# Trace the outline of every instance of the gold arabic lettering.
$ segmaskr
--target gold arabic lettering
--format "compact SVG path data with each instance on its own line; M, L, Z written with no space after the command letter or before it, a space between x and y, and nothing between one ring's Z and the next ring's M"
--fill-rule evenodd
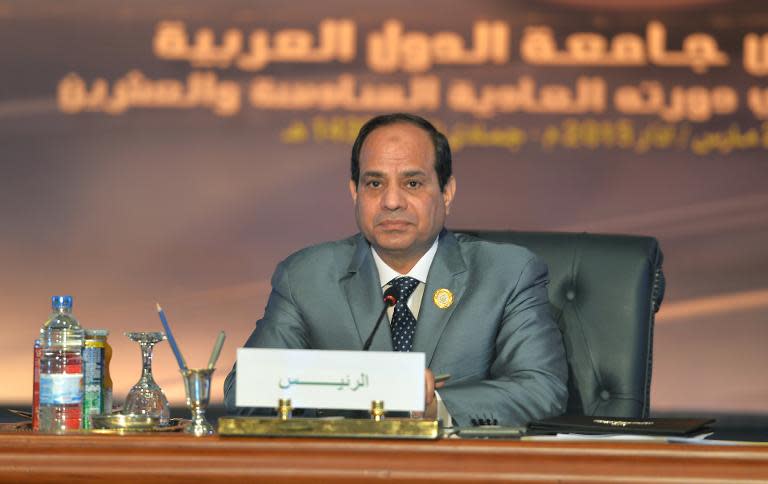
M757 128L752 128L742 131L737 124L733 123L727 131L713 131L705 132L694 137L691 141L691 150L696 154L702 156L716 152L722 154L728 154L734 151L739 150L758 149L761 145L761 134ZM768 124L764 123L763 128L764 133Z
M672 86L668 96L663 85L657 81L642 81L637 85L629 85L619 86L614 93L614 107L621 113L637 115L656 115L665 120L671 122L686 120L698 122L708 121L715 115L733 114L738 108L739 104L738 93L729 86L717 86L710 88L703 86Z
M751 32L744 37L743 46L743 66L746 72L755 76L763 76L768 74L768 34L764 34L760 36Z
M768 119L768 88L764 88L753 86L747 90L747 104L754 116L758 119L764 120Z
M354 22L348 19L322 19L318 26L317 43L315 47L315 35L308 30L298 29L282 29L271 35L263 29L256 29L249 34L246 50L243 39L244 35L240 30L229 28L222 35L221 45L216 45L215 35L212 29L205 27L198 29L194 35L194 40L190 43L186 25L180 21L162 21L158 23L153 42L153 49L156 56L162 59L188 61L193 67L220 68L227 68L233 65L244 71L259 71L271 63L314 63L336 61L347 63L355 59L356 51L356 28Z
M416 76L409 79L406 86L400 83L387 83L359 82L356 77L348 74L341 74L335 80L325 81L279 81L272 77L260 76L253 79L249 88L250 102L253 107L278 110L297 110L314 109L325 110L346 109L352 111L383 110L402 110L406 111L435 110L440 106L440 80L434 76Z
M433 35L418 31L405 32L404 24L400 20L390 19L383 23L381 30L368 34L366 57L368 67L375 72L388 73L400 70L413 73L427 72L435 64L478 65L486 63L503 64L509 60L509 28L506 23L499 21L478 21L473 24L472 38L473 48L466 47L464 39L457 33L444 31L438 32Z
M61 111L72 114L83 112L103 112L114 115L120 114L132 108L186 108L205 107L210 109L219 116L230 116L239 112L241 105L241 88L236 82L219 80L214 72L194 71L187 76L186 83L173 79L149 79L139 70L134 69L114 82L110 90L108 81L100 77L93 81L90 89L79 75L72 73L67 74L59 83L57 91L57 102Z
M609 43L606 37L600 34L591 32L577 32L569 35L565 40L565 49L559 51L553 30L546 26L532 26L525 29L521 40L520 53L523 60L531 64L544 65L579 66L642 66L650 63L663 66L689 67L696 73L705 73L710 67L728 65L729 61L728 56L720 50L715 39L708 34L696 33L688 35L683 42L682 51L667 51L666 28L660 21L650 21L646 29L646 40L634 33L622 33L613 37Z
M603 78L581 76L577 78L575 87L555 84L548 84L537 87L535 80L528 76L521 76L515 84L485 85L478 87L472 81L459 79L451 83L447 91L447 106L456 112L467 112L481 118L488 118L500 113L521 112L554 114L597 113L606 111L606 84Z

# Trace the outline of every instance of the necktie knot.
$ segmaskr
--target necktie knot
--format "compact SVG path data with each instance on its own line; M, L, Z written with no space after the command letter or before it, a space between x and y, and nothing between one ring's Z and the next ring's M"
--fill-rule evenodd
M396 289L398 297L398 302L405 304L410 296L419 284L418 280L411 277L406 276L393 279L390 283Z

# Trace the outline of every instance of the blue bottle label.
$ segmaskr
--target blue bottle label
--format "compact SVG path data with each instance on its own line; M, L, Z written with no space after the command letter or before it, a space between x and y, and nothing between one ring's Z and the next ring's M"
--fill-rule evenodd
M83 373L76 373L74 374L40 374L40 394L39 392L40 405L60 405L81 404L83 396Z

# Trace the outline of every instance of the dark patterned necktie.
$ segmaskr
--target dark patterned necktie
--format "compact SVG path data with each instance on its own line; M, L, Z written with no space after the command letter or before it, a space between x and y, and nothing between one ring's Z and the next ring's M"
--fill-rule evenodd
M411 350L416 328L416 319L407 305L408 299L420 282L412 277L398 277L389 283L396 288L397 294L397 303L395 304L392 319L392 341L394 351L400 351L407 352Z

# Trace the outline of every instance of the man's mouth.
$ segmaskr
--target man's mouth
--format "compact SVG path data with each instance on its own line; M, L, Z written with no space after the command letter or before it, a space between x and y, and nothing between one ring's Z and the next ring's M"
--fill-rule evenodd
M407 228L411 223L407 221L401 220L386 220L378 223L377 226L382 229L387 230L403 230Z

